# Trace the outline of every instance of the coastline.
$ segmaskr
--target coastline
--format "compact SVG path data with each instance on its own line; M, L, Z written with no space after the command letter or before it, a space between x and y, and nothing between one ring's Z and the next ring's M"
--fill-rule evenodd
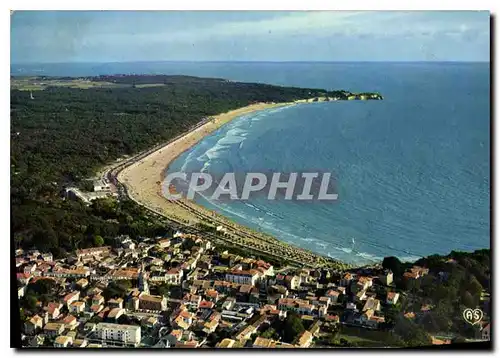
M210 120L182 136L154 151L140 160L124 168L118 175L118 180L126 186L129 196L135 201L163 215L189 225L195 225L200 223L224 227L228 243L244 248L262 252L266 254L309 266L349 267L349 265L339 261L287 243L279 240L269 235L250 229L231 220L190 200L184 199L173 201L167 200L162 194L162 184L165 173L171 163L180 155L199 142L205 137L239 116L267 109L292 105L300 103L313 102L313 99L279 103L259 103L246 106L210 117Z

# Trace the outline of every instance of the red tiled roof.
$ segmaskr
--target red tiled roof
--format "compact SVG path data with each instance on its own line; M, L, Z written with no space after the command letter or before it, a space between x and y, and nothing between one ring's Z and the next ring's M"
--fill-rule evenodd
M215 306L213 302L205 301L201 301L200 305L199 303L199 308L213 308Z

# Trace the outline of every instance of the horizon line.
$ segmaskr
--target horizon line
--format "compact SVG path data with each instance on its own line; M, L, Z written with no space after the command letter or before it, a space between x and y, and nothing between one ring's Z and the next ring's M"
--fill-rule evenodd
M487 63L491 63L491 60L484 61L450 60L364 60L313 60L310 61L306 60L282 60L284 61L276 60L131 60L129 61L81 61L59 62L29 62L21 63L23 62L16 63L12 62L10 66L52 65L65 64L114 64L137 63L145 63L143 64L152 63L409 63Z

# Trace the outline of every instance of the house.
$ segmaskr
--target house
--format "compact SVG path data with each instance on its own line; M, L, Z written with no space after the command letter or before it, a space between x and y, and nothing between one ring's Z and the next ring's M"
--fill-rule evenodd
M42 329L43 325L43 320L40 316L36 315L32 316L29 320L25 322L24 326L24 330L27 335L33 335L40 329Z
M335 323L335 324L340 322L339 316L335 315L326 315L324 318L324 319L326 322Z
M107 318L116 320L117 319L125 313L125 309L116 307L110 310L107 316Z
M72 346L76 348L83 348L87 347L88 343L89 342L85 339L75 339L73 342Z
M216 348L231 348L235 345L236 341L233 340L228 338L224 338L224 339L216 344Z
M359 317L357 321L361 324L370 328L377 328L379 324L385 322L385 321L384 317L379 316L375 315L374 310L372 309L368 309Z
M110 312L110 308L109 307L105 307L97 314L98 316L99 317L104 320L106 318L107 318L108 313Z
M313 302L313 304L322 305L326 306L328 308L329 304L330 306L331 300L330 302L330 297L324 296L322 297L320 297L317 301L317 303Z
M404 273L403 276L406 279L417 279L428 274L429 273L429 269L418 266L413 266L410 270Z
M54 347L61 348L65 348L72 344L73 342L73 338L68 336L59 336L55 339L54 343Z
M326 292L325 297L326 297L330 298L330 302L333 304L334 304L338 302L338 298L341 292L331 289Z
M49 319L56 319L60 314L60 310L63 306L62 304L53 302L51 302L43 309L48 313Z
M78 314L84 312L85 308L85 302L79 301L75 301L77 302L72 302L69 307L69 312L72 313Z
M89 283L87 279L83 278L79 279L76 283L76 285L81 289L83 289L87 287Z
M49 337L56 337L60 335L61 335L65 328L65 327L64 323L62 323L50 322L45 325L43 329L44 333Z
M306 330L304 332L300 334L297 340L297 347L304 348L309 348L312 343L313 338L313 334L310 331Z
M16 276L17 279L21 284L26 285L28 284L31 278L31 274L29 273L17 273Z
M314 306L308 302L310 301L299 299L286 298L282 298L278 300L278 309L286 311L294 311L299 314L306 314L311 315L313 312Z
M262 273L267 276L273 276L274 274L274 270L272 265L262 260L259 260L254 263L257 268L257 269L261 270Z
M386 303L391 305L395 305L397 302L399 298L400 294L396 292L388 292L387 294Z
M218 312L214 312L203 325L203 332L207 334L214 333L219 324L221 318L221 314Z
M26 274L33 274L37 267L36 263L32 263L34 264L29 264L24 267L23 272Z
M388 270L385 270L380 276L379 274L379 279L382 284L388 286L392 284L393 280L393 275L392 271Z
M90 309L90 312L94 312L92 313L96 314L100 312L104 309L104 306L101 304L95 304L91 305L89 309Z
M100 305L104 303L104 297L99 294L93 296L91 303L93 305Z
M76 255L78 259L89 258L87 257L103 256L108 255L111 251L111 247L109 246L104 246L102 247L96 247L78 250L76 250Z
M123 308L123 299L121 298L113 298L109 300L108 301L108 306L111 308Z
M165 340L169 346L174 346L177 342L181 340L182 338L183 331L180 329L173 329L169 334L165 336Z
M360 302L363 301L367 299L366 292L365 290L360 290L362 291L358 291L354 297L354 299L356 302Z
M199 346L199 342L195 340L190 340L192 341L188 341L182 342L184 341L178 341L175 345L174 347L177 348L190 348L188 349L196 348Z
M371 310L376 311L380 311L381 305L379 300L372 297L371 297L367 299L365 304L362 310L363 311Z
M184 296L183 301L186 305L190 305L195 307L196 309L199 306L202 300L202 297L199 295L189 294L189 293Z
M206 300L213 301L213 302L217 302L219 298L219 294L217 291L213 289L210 289L205 292L205 294Z
M51 262L53 261L53 257L52 253L43 253L41 256L42 260L47 262Z
M79 324L78 320L73 316L71 315L67 315L67 316L63 318L60 322L61 323L63 323L65 328L71 330L75 329Z
M250 339L251 335L257 332L257 328L252 325L248 325L239 331L239 332L235 337L235 339L241 343L245 343L243 342L249 339Z
M242 284L250 285L254 286L257 281L259 277L259 271L255 270L233 270L228 273L225 276L226 281Z
M202 300L204 301L201 301L198 307L201 310L209 310L214 308L215 306L215 305L213 302L209 301Z
M364 276L360 276L357 281L356 281L354 286L351 286L352 291L357 292L361 291L365 291L373 285L373 281L371 277Z
M287 275L285 278L284 282L286 287L291 290L296 290L299 288L300 284L300 277L295 275Z
M156 311L165 311L167 308L167 301L166 297L162 296L149 295L142 293L139 297L139 309L151 310Z
M340 285L346 287L350 285L352 281L356 278L356 275L352 273L346 272L340 281Z
M157 243L160 248L166 248L170 247L171 241L170 239L161 239L163 240L159 240Z
M419 277L421 277L427 275L429 272L429 270L430 269L419 266L414 266L409 270L413 273L417 273Z
M190 329L189 328L193 322L194 315L186 310L182 310L174 320L173 322L173 326L184 330Z
M65 296L63 299L63 301L68 308L70 307L71 303L78 301L80 296L80 292L78 291L73 291Z
M295 346L291 344L273 340L261 337L257 337L253 343L252 347L255 348L275 349L276 348L295 348Z
M481 339L486 341L490 341L491 340L490 331L491 327L491 323L489 323L481 329Z
M166 272L165 277L166 282L167 282L171 284L178 285L180 284L182 280L183 270L180 268L173 268Z

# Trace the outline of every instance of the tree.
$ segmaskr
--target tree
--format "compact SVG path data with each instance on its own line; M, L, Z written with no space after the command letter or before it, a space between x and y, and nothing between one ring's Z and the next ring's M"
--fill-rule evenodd
M385 257L383 260L382 265L384 269L387 269L392 271L395 277L400 277L403 273L403 269L401 261L396 257L392 256L388 257Z
M283 335L284 341L291 343L296 337L298 335L304 331L305 329L302 323L302 320L294 313L289 313L285 321Z
M483 288L482 286L477 279L473 276L472 276L466 286L466 288L472 295L476 295L480 296L483 290Z
M48 278L44 279L40 279L35 282L28 285L27 290L30 294L43 295L50 294L54 293L55 289L57 286L56 282L52 279Z
M462 304L466 307L473 308L477 306L477 302L475 298L467 291L463 291L465 292L462 292L461 299Z
M454 337L451 341L452 344L462 343L466 343L467 341L464 337L460 336L456 336L458 337Z
M24 305L26 308L27 309L31 311L35 310L37 305L37 298L35 295L31 294L27 294L24 298Z
M400 337L404 342L406 346L414 347L431 345L432 341L428 333L421 327L413 322L409 320L404 317L399 317L395 326L394 327L394 333Z
M95 235L93 241L95 246L100 246L104 245L104 241L103 237L99 235Z

